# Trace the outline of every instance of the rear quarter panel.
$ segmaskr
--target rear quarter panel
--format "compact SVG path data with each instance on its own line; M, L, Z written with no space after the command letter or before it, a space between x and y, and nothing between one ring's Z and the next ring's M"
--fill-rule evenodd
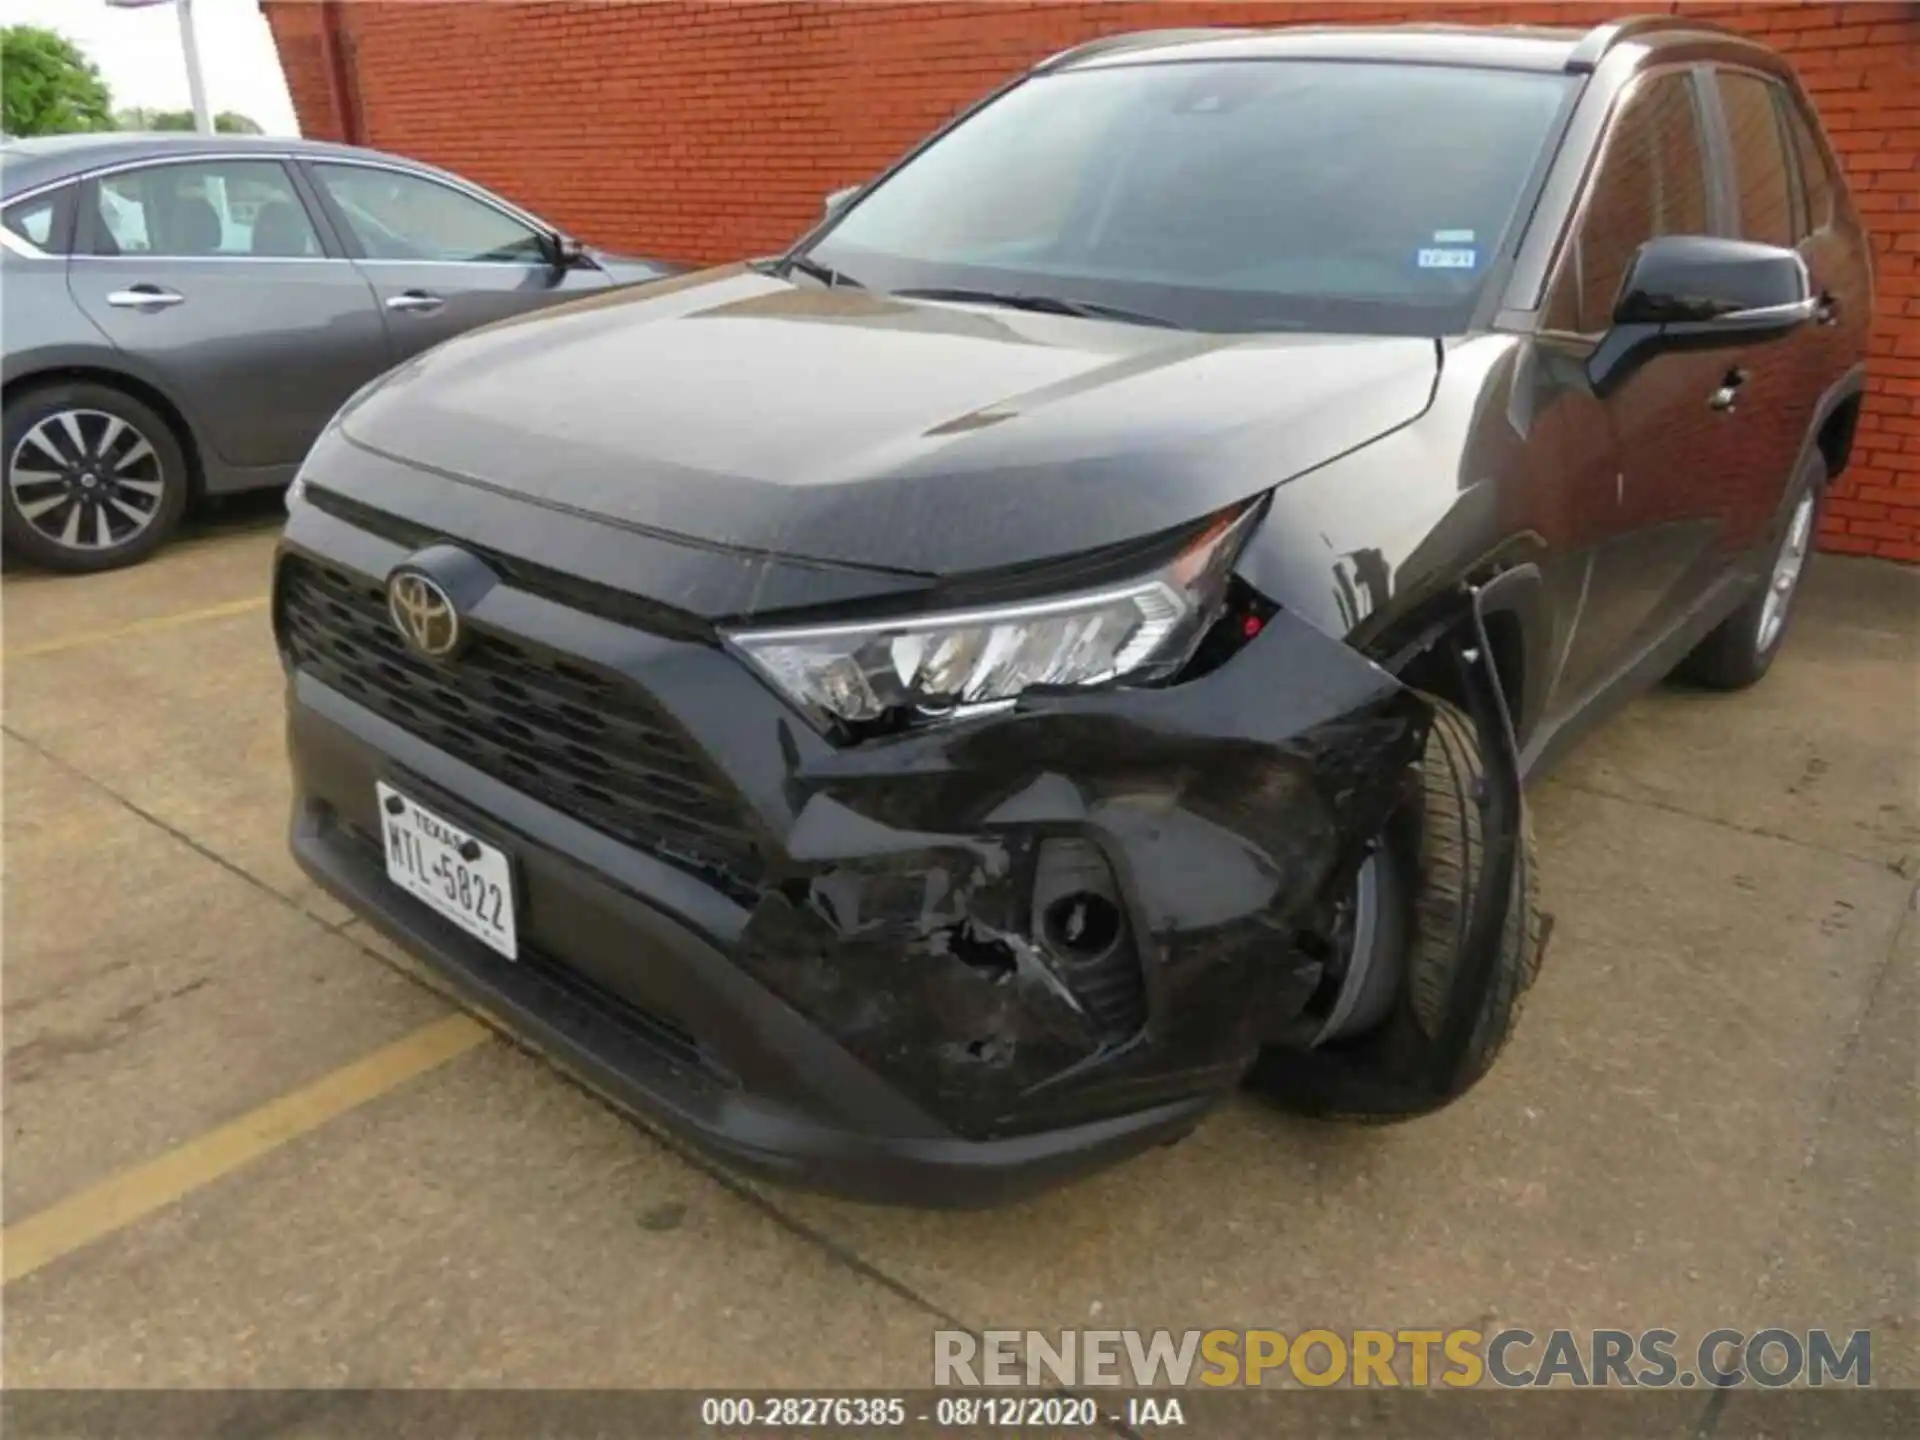
M38 372L67 366L112 364L117 350L74 304L66 286L64 259L32 259L7 253L0 263L0 333L4 333L4 346L0 346L0 378L9 386Z

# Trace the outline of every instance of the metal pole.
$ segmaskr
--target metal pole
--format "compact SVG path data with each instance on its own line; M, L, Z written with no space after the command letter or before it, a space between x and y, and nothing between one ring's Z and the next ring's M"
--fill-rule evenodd
M214 125L208 106L201 70L191 10L191 0L176 0L176 5L191 102L196 130L204 134L214 133Z

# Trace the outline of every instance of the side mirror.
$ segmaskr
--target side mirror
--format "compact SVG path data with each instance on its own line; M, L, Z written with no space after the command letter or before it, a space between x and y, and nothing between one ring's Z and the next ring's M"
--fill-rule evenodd
M864 187L861 183L838 188L824 196L822 212L823 218L830 218L858 195Z
M1708 236L1664 236L1643 243L1631 264L1613 315L1613 325L1587 364L1591 382L1598 391L1614 384L1643 359L1664 350L1717 348L1778 338L1819 317L1820 306L1803 259L1794 250L1765 244Z
M549 265L558 271L578 267L588 260L586 247L576 238L554 230L542 237L542 247Z
M1640 248L1630 268L1613 318L1616 326L1660 326L1667 339L1684 340L1724 335L1730 340L1762 338L1785 333L1814 318L1817 306L1804 260L1792 249L1719 237L1671 236L1650 240Z

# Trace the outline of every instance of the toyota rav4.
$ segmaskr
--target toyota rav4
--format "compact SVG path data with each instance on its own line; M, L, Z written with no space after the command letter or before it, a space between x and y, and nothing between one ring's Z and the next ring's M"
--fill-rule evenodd
M1183 1134L1240 1085L1308 1115L1383 1120L1434 1111L1487 1075L1536 972L1543 942L1522 785L1618 703L1673 670L1722 690L1758 681L1781 649L1827 485L1848 461L1872 302L1867 242L1811 106L1778 56L1698 21L1660 16L1583 32L1427 28L1161 32L1100 40L1041 63L849 194L785 255L604 295L453 339L360 392L321 435L291 495L273 612L289 681L294 851L311 875L413 950L461 998L628 1109L757 1172L868 1198L967 1204L1009 1198Z

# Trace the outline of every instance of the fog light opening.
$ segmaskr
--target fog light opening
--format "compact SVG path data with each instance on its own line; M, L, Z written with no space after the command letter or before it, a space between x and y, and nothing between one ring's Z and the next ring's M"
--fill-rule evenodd
M1057 836L1042 840L1037 854L1027 927L1047 965L1066 986L1100 1035L1115 1038L1136 1033L1147 1020L1146 984L1127 913L1112 867L1094 842L1079 837Z
M1120 938L1123 921L1117 906L1106 897L1087 891L1078 891L1058 898L1045 908L1043 920L1047 942L1055 951L1079 958L1091 958L1106 954Z

